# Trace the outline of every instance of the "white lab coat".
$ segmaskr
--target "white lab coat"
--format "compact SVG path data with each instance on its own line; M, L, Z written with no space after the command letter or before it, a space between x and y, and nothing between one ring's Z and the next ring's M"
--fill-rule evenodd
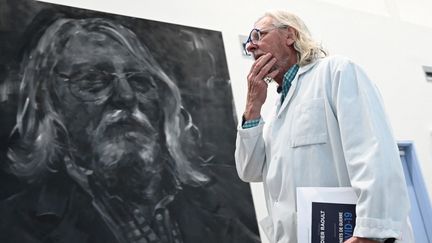
M340 187L353 186L358 196L356 226L354 232L354 236L381 238L393 237L400 238L401 227L408 217L409 200L398 149L385 113L382 100L377 89L361 68L347 59L339 56L327 57L300 68L282 105L278 101L271 118L268 122L261 121L257 127L246 129L238 128L235 158L237 170L241 179L248 182L263 182L269 216L262 221L261 225L272 243L297 243L296 230L296 187Z

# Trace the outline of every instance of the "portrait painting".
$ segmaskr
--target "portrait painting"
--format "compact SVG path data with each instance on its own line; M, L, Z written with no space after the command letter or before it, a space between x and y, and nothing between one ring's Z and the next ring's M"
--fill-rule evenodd
M252 243L260 241L253 203L249 185L239 180L235 169L234 156L237 121L221 32L95 11L28 0L0 0L0 243L203 243Z

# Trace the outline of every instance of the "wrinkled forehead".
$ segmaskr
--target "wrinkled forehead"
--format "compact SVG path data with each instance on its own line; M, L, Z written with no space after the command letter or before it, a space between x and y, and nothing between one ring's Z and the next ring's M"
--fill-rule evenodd
M96 32L79 32L69 38L58 58L58 67L64 69L73 69L74 66L81 65L87 65L96 66L100 64L104 66L112 66L114 68L121 66L139 67L139 61L127 47L127 46L111 36L104 33Z
M261 29L269 28L274 26L274 21L271 17L267 16L265 16L257 20L254 26L254 28Z
M127 47L122 43L108 34L100 32L77 31L71 35L65 43L63 51L64 54L81 55L86 55L90 56L94 54L98 54L101 52L103 53L108 51L117 50L127 52Z

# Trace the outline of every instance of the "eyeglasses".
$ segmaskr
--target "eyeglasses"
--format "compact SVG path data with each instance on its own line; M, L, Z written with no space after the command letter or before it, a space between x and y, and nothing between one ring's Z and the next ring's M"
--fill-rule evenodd
M95 70L91 70L84 73L77 73L70 76L63 74L58 74L68 82L69 89L73 96L87 102L88 101L92 101L103 100L107 98L112 94L114 87L114 81L124 79L126 80L135 92L145 93L152 88L156 87L155 81L149 73L145 72L129 72L118 74Z
M254 44L255 45L268 33L276 29L281 29L289 27L286 25L279 25L281 26L277 26L262 30L255 28L252 29L245 43L243 43L243 45L244 51L246 55L251 55L251 54L247 49L250 44Z

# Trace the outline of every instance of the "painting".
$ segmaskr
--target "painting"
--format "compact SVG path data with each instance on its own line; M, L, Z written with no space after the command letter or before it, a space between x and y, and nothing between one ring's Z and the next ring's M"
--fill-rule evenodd
M236 173L234 159L236 118L221 32L27 0L0 0L0 242L5 243L151 243L219 243L260 242L254 209L249 185L240 181Z

